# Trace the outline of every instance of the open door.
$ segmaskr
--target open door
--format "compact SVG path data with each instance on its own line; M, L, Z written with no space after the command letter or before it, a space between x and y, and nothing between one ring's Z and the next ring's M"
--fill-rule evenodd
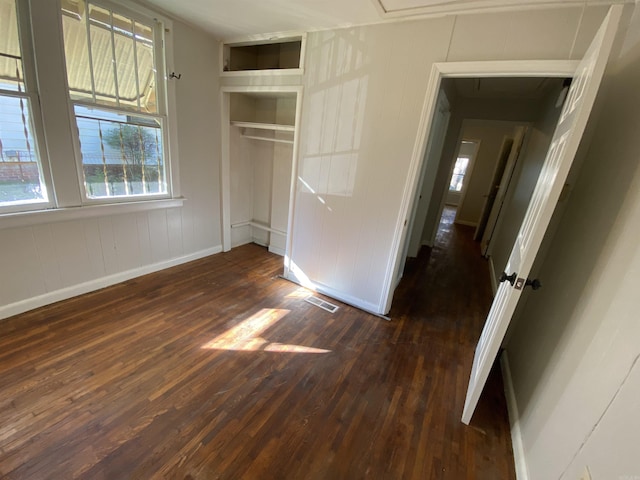
M489 193L489 198L487 203L492 205L490 211L481 239L481 252L483 256L487 256L490 243L497 226L498 219L501 211L510 182L513 176L514 170L524 142L526 132L528 127L519 127L513 140L509 154L504 168L499 179L492 186L493 191Z
M576 71L546 158L506 268L509 278L502 278L476 349L461 422L467 425L470 421L519 299L575 156L597 93L613 43L623 7L615 4L610 10Z
M487 223L501 185L506 178L505 173L507 165L507 161L510 156L513 145L513 138L505 135L493 176L489 192L484 196L485 200L479 222L474 235L474 240L478 241L483 238L484 232L486 231Z

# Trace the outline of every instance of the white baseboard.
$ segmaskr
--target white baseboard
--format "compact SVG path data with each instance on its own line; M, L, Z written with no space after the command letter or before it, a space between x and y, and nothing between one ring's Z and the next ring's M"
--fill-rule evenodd
M529 476L526 461L521 431L519 423L519 415L508 358L507 350L503 350L500 361L503 379L509 419L511 427L511 432L512 446L517 480L528 480Z
M264 247L268 247L268 242L260 238L254 237L252 237L249 241L244 244L246 244L253 243L260 246Z
M290 271L284 278L295 283L337 300L354 307L377 316L382 316L384 315L378 312L378 305L374 304L333 289L321 284L313 283L313 286L309 285L309 281L298 279L293 272Z
M103 288L137 277L158 271L222 252L222 246L216 246L179 257L132 269L92 280L16 302L0 307L0 319L4 319L21 313L53 303L97 290Z
M279 247L273 245L269 245L268 250L269 252L282 256L286 255L285 254L285 249L283 249Z

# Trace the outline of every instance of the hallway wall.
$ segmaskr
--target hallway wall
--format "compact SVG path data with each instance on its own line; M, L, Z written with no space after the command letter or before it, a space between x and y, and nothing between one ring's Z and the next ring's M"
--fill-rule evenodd
M464 123L462 133L464 139L478 141L479 147L475 160L472 171L468 172L469 176L463 198L456 217L456 222L462 224L476 227L479 221L486 198L491 188L491 184L496 166L505 137L513 137L517 123L479 120L471 120Z

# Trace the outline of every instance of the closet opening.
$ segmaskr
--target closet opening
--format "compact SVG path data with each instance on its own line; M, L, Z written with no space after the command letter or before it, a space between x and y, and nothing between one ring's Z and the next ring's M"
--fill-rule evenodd
M222 87L222 166L221 170L223 251L227 251L243 244L254 243L268 248L270 252L287 257L292 207L293 189L295 184L297 145L297 126L299 122L301 87Z

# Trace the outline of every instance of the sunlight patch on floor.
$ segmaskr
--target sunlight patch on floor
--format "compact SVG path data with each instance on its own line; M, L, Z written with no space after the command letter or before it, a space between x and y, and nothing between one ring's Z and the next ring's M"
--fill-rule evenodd
M292 292L286 295L285 298L299 298L303 299L308 297L313 294L307 288L303 287L298 288Z
M215 338L201 347L203 349L227 350L236 351L263 351L285 353L329 353L329 350L315 348L298 345L291 345L271 342L259 336L265 331L287 315L291 311L286 309L261 309L261 310Z

